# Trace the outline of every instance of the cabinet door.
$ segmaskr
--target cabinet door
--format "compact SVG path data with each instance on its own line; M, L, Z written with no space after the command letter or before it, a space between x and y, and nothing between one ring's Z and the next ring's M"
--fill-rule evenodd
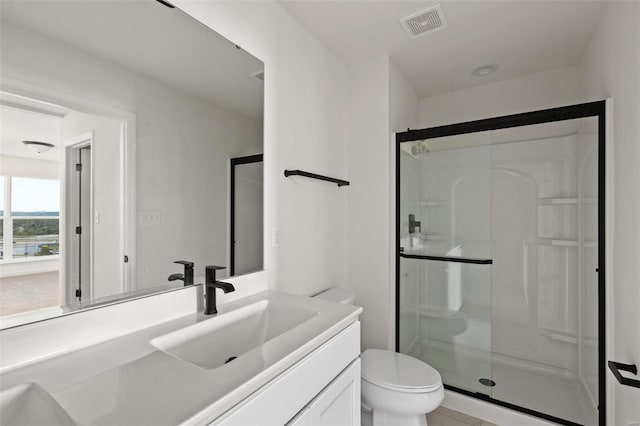
M360 426L360 378L361 368L359 358L354 361L338 376L314 398L308 406L310 410L310 426Z

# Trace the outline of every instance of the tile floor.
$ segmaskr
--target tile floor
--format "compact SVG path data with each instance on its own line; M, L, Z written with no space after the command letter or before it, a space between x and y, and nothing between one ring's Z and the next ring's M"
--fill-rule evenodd
M499 426L494 424L459 412L444 407L440 407L433 412L427 415L427 421L429 426Z

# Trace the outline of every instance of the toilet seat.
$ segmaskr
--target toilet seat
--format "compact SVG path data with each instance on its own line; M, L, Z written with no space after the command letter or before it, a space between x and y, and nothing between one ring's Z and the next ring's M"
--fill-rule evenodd
M421 361L406 355L384 350L370 349L361 354L362 366L362 379L374 385L397 392L412 393L421 393L430 392L439 389L442 385L441 376L434 368Z

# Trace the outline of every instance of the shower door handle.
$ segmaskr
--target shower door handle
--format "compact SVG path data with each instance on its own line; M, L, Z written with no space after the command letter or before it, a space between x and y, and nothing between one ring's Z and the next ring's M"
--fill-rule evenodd
M637 376L638 370L635 364L625 364L617 362L612 361L608 361L608 365L613 374L620 384L637 388L640 388L640 380L624 377L620 372L620 370L629 372Z
M444 256L424 255L404 252L403 250L400 250L399 256L403 258L416 259L449 262L457 263L480 264L493 264L493 259L475 258L456 257L450 256Z

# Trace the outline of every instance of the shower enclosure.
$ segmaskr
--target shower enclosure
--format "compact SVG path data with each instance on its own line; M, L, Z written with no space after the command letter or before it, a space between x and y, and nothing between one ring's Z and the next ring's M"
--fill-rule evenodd
M567 425L604 425L604 125L605 101L400 133L396 136L396 350L427 362L441 373L445 388Z

